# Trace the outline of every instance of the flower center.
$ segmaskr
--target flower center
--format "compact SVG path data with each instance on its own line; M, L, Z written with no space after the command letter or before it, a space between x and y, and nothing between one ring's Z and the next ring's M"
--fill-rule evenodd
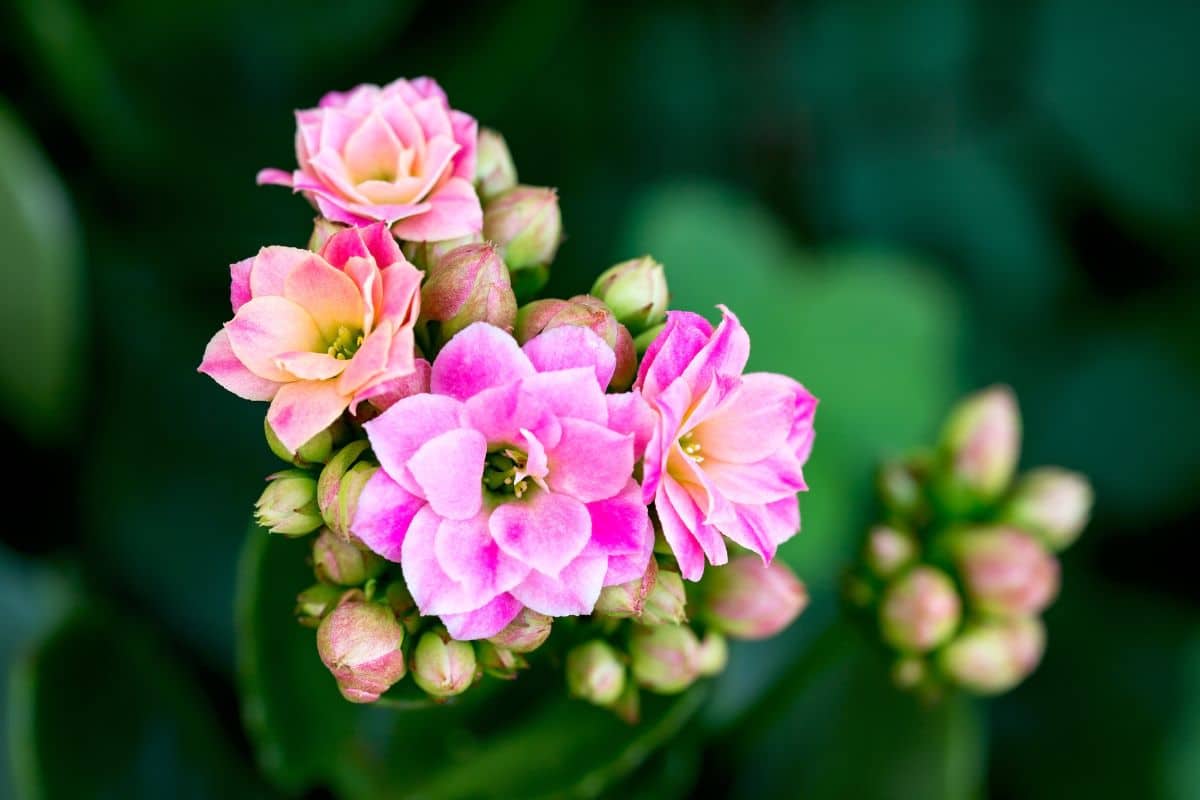
M360 332L351 330L344 326L340 326L336 337L328 346L327 354L339 360L347 360L352 358L364 341L364 337Z
M693 433L688 433L679 439L679 443L685 455L697 463L702 463L704 460L700 443L695 441Z
M518 449L506 447L490 451L486 457L482 481L485 488L494 493L513 495L519 500L528 489L529 478L524 471L527 461L527 455Z

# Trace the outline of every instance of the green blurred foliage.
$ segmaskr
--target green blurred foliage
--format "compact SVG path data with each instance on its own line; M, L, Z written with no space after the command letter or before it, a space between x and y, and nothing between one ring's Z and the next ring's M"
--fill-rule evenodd
M0 422L14 469L12 518L0 541L21 554L0 561L0 675L19 662L16 764L26 786L135 797L203 791L218 769L231 793L262 791L251 769L286 794L325 784L357 797L387 781L393 790L465 795L538 783L537 791L630 797L793 793L869 796L1193 796L1199 717L1194 570L1179 556L1200 521L1200 337L1195 336L1200 256L1200 13L1195 2L986 4L925 0L899 5L840 3L653 3L623 9L554 0L521 0L472 8L378 0L296 3L17 0L0 8L0 228L6 293L0 302ZM283 190L253 188L255 170L291 163L292 109L313 104L324 91L416 73L437 75L455 103L506 134L524 182L558 186L568 235L549 289L574 294L610 263L648 250L666 263L677 305L709 314L726 302L754 335L753 367L792 373L821 398L802 532L781 553L808 581L814 602L799 623L776 640L735 647L731 666L681 733L651 725L638 734L552 694L518 714L534 682L495 692L490 716L465 705L397 714L346 707L317 661L310 634L287 620L304 568L279 542L242 565L282 560L242 587L238 617L263 621L234 629L235 574L250 504L275 463L260 439L263 408L235 399L193 372L207 339L228 314L226 265L265 244L304 242L311 210ZM928 713L889 689L869 650L835 631L837 575L870 517L870 464L929 438L956 393L997 380L1013 384L1023 404L1026 464L1059 463L1095 477L1097 521L1064 562L1064 600L1049 614L1050 648L1042 670L985 714L958 702ZM561 765L530 779L528 751L554 753ZM99 598L96 610L56 624L76 597ZM95 753L79 747L83 735L109 740ZM372 765L406 771L403 787ZM47 780L37 764L67 765ZM13 772L0 766L0 796Z

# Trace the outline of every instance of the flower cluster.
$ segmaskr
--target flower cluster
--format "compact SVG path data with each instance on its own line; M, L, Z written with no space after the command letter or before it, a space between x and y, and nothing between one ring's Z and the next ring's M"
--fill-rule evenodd
M893 680L900 687L934 698L950 685L978 694L997 694L1011 689L1036 669L1045 648L1045 630L1039 616L1058 595L1060 569L1056 556L1079 536L1088 521L1093 497L1089 482L1079 474L1055 467L1036 468L1014 479L1020 446L1020 418L1012 391L996 386L965 399L952 413L936 449L882 465L878 487L886 517L868 531L861 564L846 580L849 602L865 611L894 655Z
M547 645L556 619L571 618L559 647L570 693L635 720L639 688L669 694L724 668L728 637L768 637L790 623L807 603L804 587L773 555L799 528L798 492L806 489L802 470L812 446L816 400L802 385L782 375L745 372L751 343L737 316L723 307L718 325L692 312L670 311L663 267L648 256L619 263L603 273L586 296L538 299L562 237L558 198L552 189L520 185L504 139L454 108L436 82L424 78L328 94L315 109L297 112L296 171L263 170L258 182L291 186L320 212L308 248L273 246L231 266L232 319L211 339L199 370L242 398L271 402L264 422L268 444L289 466L272 477L257 506L258 523L278 535L313 536L311 558L318 583L298 595L300 621L316 628L320 656L348 701L375 702L411 671L416 686L435 699L459 694L485 673L510 679Z

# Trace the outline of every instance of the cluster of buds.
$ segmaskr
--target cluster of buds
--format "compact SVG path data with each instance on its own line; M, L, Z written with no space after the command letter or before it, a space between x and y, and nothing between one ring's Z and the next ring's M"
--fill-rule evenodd
M983 695L999 694L1013 688L1035 669L1044 651L1046 636L1040 614L1053 602L1059 589L1060 569L1056 555L1078 538L1089 518L1093 497L1089 483L1082 475L1055 467L1038 468L1016 477L1020 443L1020 419L1015 397L1007 387L991 387L963 400L952 412L936 449L882 465L877 485L885 517L868 531L860 565L846 578L847 599L867 614L894 655L893 680L898 686L935 699L950 685Z

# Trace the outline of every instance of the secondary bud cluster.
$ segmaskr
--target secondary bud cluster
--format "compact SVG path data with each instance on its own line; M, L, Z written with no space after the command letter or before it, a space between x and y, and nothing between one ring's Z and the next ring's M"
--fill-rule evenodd
M892 677L897 686L935 698L950 685L978 694L997 694L1011 689L1037 668L1047 640L1040 616L1059 592L1060 568L1056 554L1076 539L1086 525L1092 504L1092 489L1084 476L1058 468L1039 468L1015 478L1020 446L1020 419L1014 395L1005 387L993 387L965 399L952 412L936 449L882 465L877 484L884 516L867 534L861 562L847 580L847 600L867 614L895 655Z

